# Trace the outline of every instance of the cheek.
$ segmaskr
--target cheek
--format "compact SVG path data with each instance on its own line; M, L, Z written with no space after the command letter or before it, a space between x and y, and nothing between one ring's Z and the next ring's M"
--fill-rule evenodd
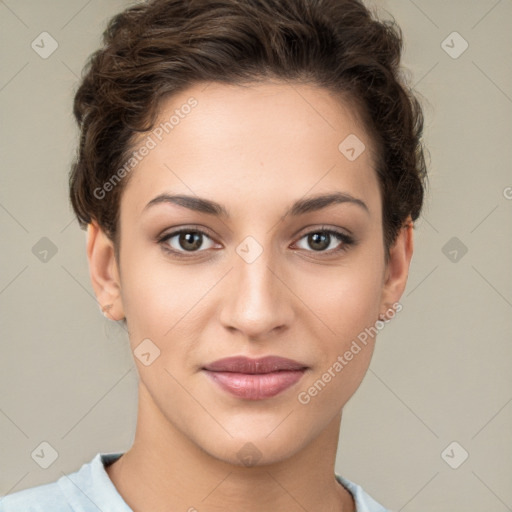
M213 269L207 266L170 263L163 255L153 253L151 258L139 251L134 251L125 257L122 287L124 311L130 332L130 338L133 350L145 338L151 339L159 348L162 354L161 362L170 354L175 356L195 350L195 345L200 338L201 331L208 316L204 309L208 306L208 295L223 275L224 269Z
M319 417L331 418L340 411L360 385L369 367L374 348L375 338L372 329L377 319L379 309L378 290L373 279L356 279L352 276L344 280L340 279L327 285L324 293L318 293L315 310L325 327L316 332L316 364L299 390L297 401L308 414Z
M376 321L380 310L380 300L382 288L381 276L383 268L374 261L357 261L354 257L354 261L334 268L319 268L311 274L304 274L297 282L296 292L311 309L304 309L309 317L317 317L323 324L326 335L324 339L331 350L341 349L340 345L350 340Z
M367 370L371 360L375 339L374 328L380 310L381 278L383 268L374 257L373 262L362 257L360 262L340 267L304 280L300 293L305 297L313 312L305 310L306 315L302 321L321 326L311 328L317 342L317 363L308 379L301 388L302 395L298 396L298 402L310 410L329 411L333 415L341 408L357 389Z
M186 266L173 265L166 261L164 255L159 253L156 258L154 248L150 251L135 250L131 251L127 246L124 258L122 287L123 297L123 304L127 318L141 325L153 326L167 324L169 328L172 324L173 318L182 315L186 312L186 307L197 293L198 280L191 281L190 276L192 267Z

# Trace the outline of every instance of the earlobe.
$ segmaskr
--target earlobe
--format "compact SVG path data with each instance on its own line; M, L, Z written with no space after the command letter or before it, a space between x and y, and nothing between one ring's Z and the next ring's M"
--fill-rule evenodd
M89 271L92 284L101 311L106 317L116 321L124 318L124 314L121 296L121 291L119 273L115 256L113 243L99 226L95 220L87 225L87 256L89 264Z
M410 216L402 226L395 242L389 252L389 258L386 269L381 298L381 315L385 315L385 311L390 308L388 305L398 303L406 287L410 264L413 252L413 222Z

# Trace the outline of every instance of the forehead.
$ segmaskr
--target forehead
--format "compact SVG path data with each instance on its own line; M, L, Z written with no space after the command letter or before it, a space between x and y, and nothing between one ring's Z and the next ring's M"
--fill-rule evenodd
M194 194L242 209L255 204L287 204L301 196L336 190L346 192L358 197L364 196L369 207L377 212L380 208L378 185L374 168L373 144L354 110L349 104L325 89L316 86L276 82L231 85L216 83L198 84L162 102L158 118L152 131L142 134L134 147L136 151L148 148L134 167L121 201L121 211L134 216L139 215L150 200L162 193Z

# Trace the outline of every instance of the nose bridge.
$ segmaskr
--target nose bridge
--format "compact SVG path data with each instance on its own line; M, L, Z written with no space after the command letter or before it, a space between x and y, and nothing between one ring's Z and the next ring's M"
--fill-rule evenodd
M271 248L259 249L254 243L246 242L239 245L237 252L238 257L235 261L235 274L239 284L239 288L246 298L260 302L272 298L274 285L273 281L274 277L270 269L272 266Z
M224 305L223 316L223 325L242 331L246 336L255 337L266 334L276 328L286 324L289 320L290 305L286 301L286 288L275 275L277 262L268 240L266 247L251 236L247 236L236 248L233 257L234 268L232 273L233 287Z

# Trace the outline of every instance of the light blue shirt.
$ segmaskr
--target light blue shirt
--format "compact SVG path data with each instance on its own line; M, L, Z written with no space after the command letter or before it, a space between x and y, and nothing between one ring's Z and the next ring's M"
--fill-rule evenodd
M105 470L105 465L111 464L121 456L124 452L112 452L110 453L98 453L90 462L84 463L78 471L61 477L56 481L12 493L0 498L0 512L133 512L122 498ZM353 495L356 506L356 512L390 512L372 498L358 485L335 473L336 479Z

